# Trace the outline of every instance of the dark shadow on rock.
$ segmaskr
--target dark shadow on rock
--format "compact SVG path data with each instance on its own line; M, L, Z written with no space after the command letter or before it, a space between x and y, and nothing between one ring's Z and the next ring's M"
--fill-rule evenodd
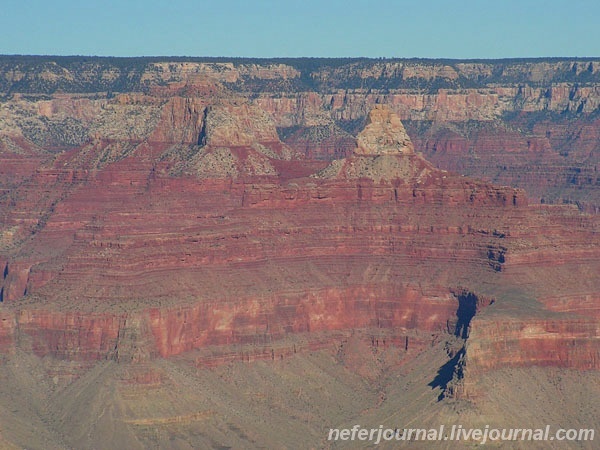
M468 338L470 322L477 312L477 307L478 299L476 295L470 292L465 292L458 295L459 306L456 313L458 320L454 331L455 336L465 339Z
M452 358L439 368L436 377L427 385L434 389L439 387L443 390L438 397L438 401L441 401L446 395L450 383L454 380L460 380L463 376L463 360L465 353L465 349L463 346Z

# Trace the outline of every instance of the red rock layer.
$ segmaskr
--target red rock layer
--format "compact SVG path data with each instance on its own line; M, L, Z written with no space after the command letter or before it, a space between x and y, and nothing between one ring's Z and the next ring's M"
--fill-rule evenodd
M534 292L540 284L529 285L528 270L577 261L587 254L587 271L598 266L598 242L590 247L591 220L570 209L555 209L563 222L545 214L551 210L528 208L518 191L499 188L436 172L422 185L407 186L405 182L377 184L369 180L340 180L298 179L282 185L275 179L236 181L169 177L149 168L133 156L109 167L78 186L63 200L25 248L36 249L36 259L21 256L9 258L4 281L6 311L5 346L15 342L37 353L70 359L141 358L172 355L204 347L254 344L262 348L299 333L342 331L355 328L412 329L451 332L459 304L449 290L458 285L501 292L503 283L510 282L523 291ZM474 321L468 353L477 367L477 344L481 339L483 322ZM538 360L558 364L569 355L552 359L552 351L544 349ZM594 342L595 336L585 325L579 332L579 341ZM495 304L513 308L519 302L497 294ZM564 319L558 316L558 343L571 338L560 329ZM552 348L547 340L530 350ZM560 262L548 257L554 252L561 255ZM576 276L563 292L579 281Z
M565 119L561 122L542 121L535 124L530 132L519 130L527 127L525 115L509 128L477 124L473 130L458 130L456 125L441 126L436 130L423 131L411 130L416 148L424 153L438 167L487 180L504 185L518 186L526 189L532 201L551 203L563 201L577 203L581 209L596 212L599 203L597 196L599 182L597 170L600 138L597 134L598 123Z
M445 287L460 270L494 274L487 251L499 237L480 234L469 215L481 216L481 225L518 208L522 193L435 173L423 181L405 180L380 184L367 179L349 182L345 180L296 179L282 184L274 177L244 180L202 180L191 177L171 177L148 157L160 148L140 145L125 159L75 177L73 169L41 171L25 188L30 192L52 184L61 195L42 225L6 263L2 285L5 305L12 311L16 327L11 339L39 354L71 359L83 359L166 356L206 346L272 342L296 333L344 330L351 328L396 328L444 330L455 315L456 302ZM439 273L441 283L428 281L425 287L415 288L426 272L419 266L426 261ZM12 209L11 222L23 226L19 219L29 205L26 197ZM76 164L82 154L73 154L69 164ZM416 156L399 156L412 161Z
M536 299L597 294L600 253L597 217L583 215L571 208L530 208L521 190L500 187L442 172L413 153L355 155L338 163L342 170L315 170L315 163L296 158L278 139L274 121L254 107L225 102L221 110L203 109L202 101L170 100L165 107L147 112L153 139L104 139L102 129L94 140L74 150L62 152L14 189L14 202L3 196L2 237L2 312L7 319L0 332L4 348L27 348L39 355L82 360L111 358L140 360L208 347L255 344L260 347L302 333L339 333L355 328L411 329L447 332L457 319L458 301L449 293L458 286L496 299L493 306L519 321L524 314L534 322L548 313ZM567 357L574 367L589 367L575 352L552 359L551 342L543 332L530 359L558 365ZM469 340L472 350L480 344L482 358L474 350L473 367L493 367L478 362L494 356L493 344L486 350L485 332L475 320ZM571 316L561 312L555 317L559 344L572 337ZM593 352L597 335L584 321L576 337ZM122 99L128 108L137 108L137 99ZM538 276L542 273L552 274L550 281Z
M463 390L459 395L478 396L477 378L485 371L508 367L550 366L586 370L600 370L600 340L596 317L549 315L545 317L527 316L513 317L492 316L473 320L470 334L466 347L466 358Z

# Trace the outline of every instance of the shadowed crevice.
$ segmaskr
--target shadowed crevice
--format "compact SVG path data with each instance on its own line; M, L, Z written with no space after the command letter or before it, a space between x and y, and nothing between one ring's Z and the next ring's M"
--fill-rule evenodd
M470 292L463 292L457 296L459 304L456 314L458 319L455 328L454 335L463 339L468 339L470 323L477 311L478 299L476 295Z
M449 387L451 383L461 380L463 376L464 357L466 353L464 345L452 358L439 368L435 378L427 385L434 389L440 387L442 391L438 397L438 401L443 400L447 395L451 394Z

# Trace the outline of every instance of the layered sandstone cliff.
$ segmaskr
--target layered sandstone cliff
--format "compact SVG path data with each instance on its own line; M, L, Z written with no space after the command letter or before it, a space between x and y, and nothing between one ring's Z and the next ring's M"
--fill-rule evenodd
M570 206L530 205L558 187L567 168L577 174L575 185L592 212L597 193L593 164L598 155L593 113L597 64L590 70L558 65L526 64L529 87L446 88L426 93L410 88L382 86L369 92L359 87L339 91L345 72L369 83L393 80L471 80L493 76L494 64L372 66L314 70L310 92L306 75L290 66L153 65L142 73L144 93L12 95L0 104L0 171L9 175L0 180L0 349L7 353L23 350L68 361L145 361L198 351L197 365L234 359L275 358L312 348L324 348L355 330L386 334L388 342L412 347L415 333L430 332L434 343L450 335L465 340L464 372L473 377L500 366L534 364L596 370L599 350L596 326L600 266L599 217ZM437 169L426 157L454 171L485 175L494 167L492 178L512 186L515 177L534 186L532 203L520 188L498 186ZM563 73L591 81L571 95L559 89ZM585 104L577 115L555 121L550 112ZM531 112L548 110L550 116L528 128ZM498 80L509 80L519 66L509 66ZM6 80L22 80L16 68ZM422 336L415 340L421 348L427 344ZM550 83L550 99L541 86ZM519 117L502 116L516 110Z
M600 62L592 59L510 60L493 61L359 60L264 60L176 59L166 62L151 58L118 60L103 59L3 57L0 62L0 91L6 96L1 111L3 128L12 141L19 136L42 147L62 149L79 145L91 137L132 140L144 139L152 133L151 140L197 144L201 129L203 110L219 99L227 98L232 93L269 114L284 142L311 159L332 160L351 155L354 147L352 138L360 131L369 111L377 104L388 104L405 123L416 149L440 168L498 183L527 189L533 202L576 204L582 210L596 212L600 204L598 197L598 153L597 118L599 105ZM24 162L11 151L1 157L5 167L24 167ZM19 140L19 147L31 145Z

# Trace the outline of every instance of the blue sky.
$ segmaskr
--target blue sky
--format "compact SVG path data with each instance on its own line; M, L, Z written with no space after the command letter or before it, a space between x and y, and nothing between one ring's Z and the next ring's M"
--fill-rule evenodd
M253 0L173 0L167 1L109 0L101 2L80 0L3 0L0 15L0 54L97 55L128 56L213 56L282 57L310 56L323 57L363 56L372 57L473 58L541 57L548 56L600 57L600 0L412 0Z

